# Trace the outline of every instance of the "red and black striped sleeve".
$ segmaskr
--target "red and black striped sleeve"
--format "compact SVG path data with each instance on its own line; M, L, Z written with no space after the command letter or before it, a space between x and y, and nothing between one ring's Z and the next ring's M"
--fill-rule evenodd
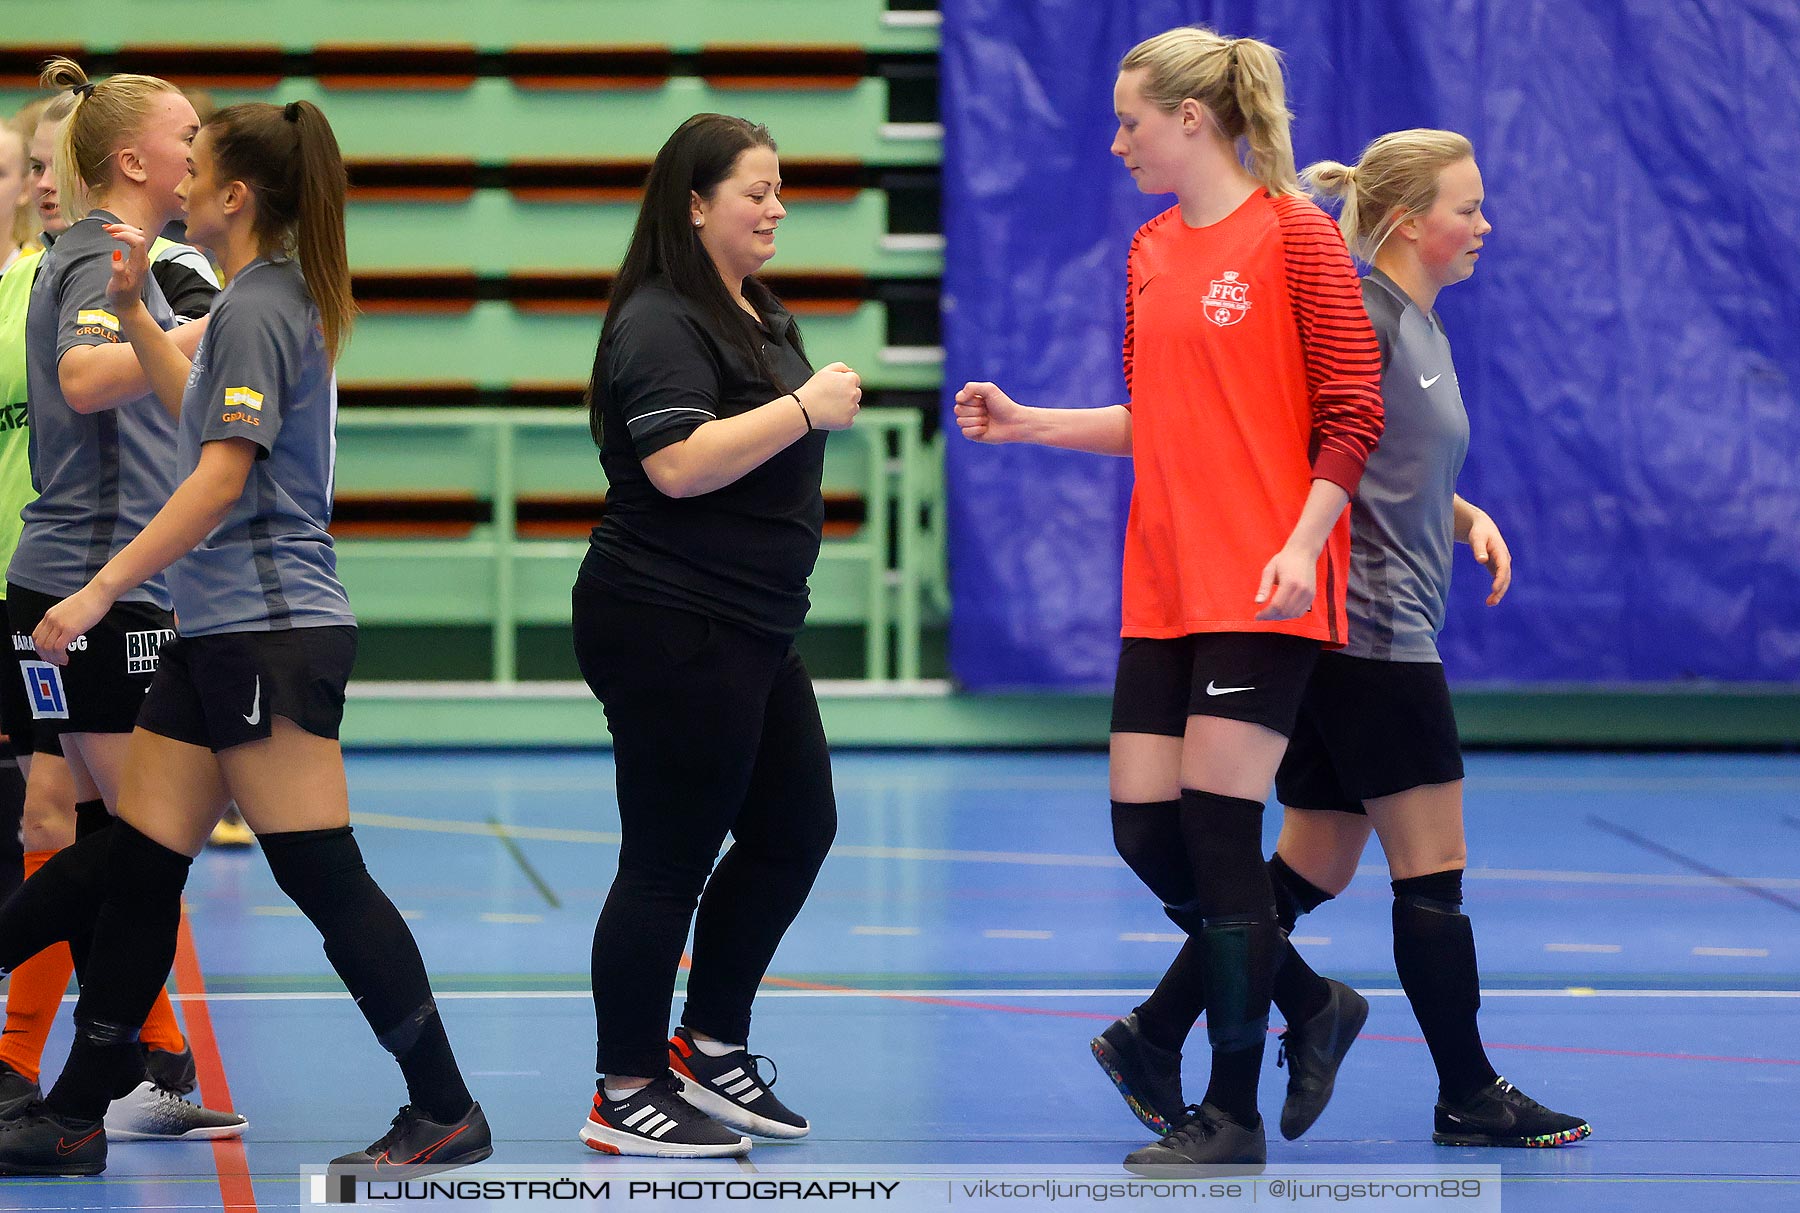
M1128 407L1132 397L1135 363L1134 329L1135 313L1135 303L1140 275L1139 252L1145 229L1140 228L1133 238L1127 258L1127 277L1125 299L1125 324L1122 348L1122 364Z
M1288 288L1299 327L1312 412L1312 461L1315 477L1331 481L1354 495L1368 456L1377 445L1383 426L1380 350L1362 300L1360 285L1339 228L1317 206L1297 196L1283 196L1274 202L1283 237Z

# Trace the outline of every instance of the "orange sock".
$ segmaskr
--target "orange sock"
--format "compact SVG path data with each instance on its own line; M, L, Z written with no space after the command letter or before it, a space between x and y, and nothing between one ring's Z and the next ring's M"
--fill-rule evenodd
M32 1082L38 1080L43 1049L63 997L69 987L74 965L66 943L58 943L22 964L12 972L6 1003L5 1033L0 1036L0 1060ZM55 851L36 851L24 855L24 872L28 880L53 855Z
M148 1047L172 1053L181 1053L186 1047L186 1041L177 1023L166 988L159 991L155 1002L141 1030L140 1041Z

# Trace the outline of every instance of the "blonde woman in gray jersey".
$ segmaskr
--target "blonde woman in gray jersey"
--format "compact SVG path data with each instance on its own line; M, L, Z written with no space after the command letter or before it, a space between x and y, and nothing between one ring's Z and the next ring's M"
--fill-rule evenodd
M1369 268L1361 292L1380 347L1386 426L1353 500L1346 647L1320 654L1275 784L1286 818L1269 870L1282 932L1349 884L1372 830L1380 836L1392 876L1395 965L1440 1074L1433 1140L1445 1145L1547 1147L1578 1141L1592 1132L1585 1120L1546 1109L1495 1074L1477 1029L1479 983L1472 929L1461 909L1465 861L1460 742L1435 638L1442 627L1453 545L1464 542L1493 577L1487 605L1498 605L1511 583L1511 556L1494 520L1454 492L1470 435L1448 341L1433 306L1440 291L1471 276L1487 233L1481 176L1469 140L1450 131L1418 129L1387 134L1369 144L1356 166L1318 162L1301 175L1314 192L1341 200L1340 224L1350 248ZM1277 1061L1290 1069L1280 1129L1290 1141L1307 1131L1327 1106L1339 1066L1368 1016L1368 1003L1350 987L1318 975L1285 943L1272 998L1288 1024ZM1179 1056L1136 1046L1116 1081L1129 1102L1179 1102ZM1198 1015L1205 975L1172 972L1159 990L1185 991Z
M1483 183L1470 143L1455 132L1415 128L1382 136L1367 146L1356 166L1321 161L1303 175L1316 192L1342 200L1340 223L1352 250L1370 266L1362 292L1381 347L1387 427L1352 506L1348 645L1316 666L1276 785L1286 819L1270 869L1284 928L1349 885L1372 829L1380 837L1392 878L1394 953L1398 973L1440 1076L1433 1140L1444 1145L1546 1147L1578 1142L1592 1131L1583 1119L1551 1111L1514 1088L1489 1063L1478 1030L1479 982L1472 928L1461 907L1466 850L1462 813L1463 769L1455 719L1435 639L1442 627L1454 542L1467 544L1492 577L1487 605L1499 605L1511 582L1511 556L1494 520L1454 492L1470 436L1448 340L1433 306L1441 290L1471 277L1490 226L1482 212ZM1338 1065L1368 1010L1348 987L1319 977L1290 949L1276 985L1275 1001L1290 1026L1283 1040L1291 1077L1281 1128L1290 1140L1306 1130L1326 1105Z
M106 1140L100 1117L129 1057L134 1030L171 967L187 871L231 798L258 835L276 881L322 934L325 953L383 1046L397 1058L410 1098L383 1137L334 1163L400 1177L478 1161L492 1154L488 1123L462 1081L413 935L366 868L351 830L338 732L357 636L329 535L336 419L334 364L354 314L344 236L345 169L332 128L315 105L233 105L210 118L194 140L182 191L191 239L213 250L231 280L191 361L145 308L152 230L111 222L105 232L127 248L113 253L108 301L159 399L179 405L178 488L140 534L76 591L47 610L32 639L44 661L60 667L71 645L125 593L165 571L179 622L136 719L111 840L84 839L56 855L0 913L0 972L53 939L90 897L100 901L69 1060L43 1105L0 1129L0 1174L94 1174L106 1166Z

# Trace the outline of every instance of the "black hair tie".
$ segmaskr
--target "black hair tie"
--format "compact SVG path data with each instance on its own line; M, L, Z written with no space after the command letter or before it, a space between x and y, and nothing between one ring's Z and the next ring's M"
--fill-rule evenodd
M283 110L283 117L290 123L298 123L301 113L300 104L297 100L286 104Z
M71 93L85 98L92 95L96 86L94 82L88 81L71 86Z

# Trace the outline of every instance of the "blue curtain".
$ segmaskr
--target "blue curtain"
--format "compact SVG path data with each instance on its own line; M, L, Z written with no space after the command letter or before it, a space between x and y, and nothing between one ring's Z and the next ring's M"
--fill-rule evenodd
M1114 128L1110 95L1118 60L1139 39L1191 21L1269 40L1286 52L1298 159L1350 159L1376 134L1417 125L1456 128L1475 142L1494 228L1476 277L1439 297L1474 431L1460 490L1500 523L1517 561L1513 592L1499 608L1484 607L1484 573L1461 548L1443 649L1452 677L1464 681L1800 680L1800 316L1800 6L1784 0L1361 0L1353 5L1271 0L943 0L946 401L965 380L992 380L1030 405L1093 406L1124 399L1119 359L1125 254L1132 231L1173 199L1141 197L1108 151ZM1107 687L1116 658L1121 540L1130 491L1129 461L1025 447L982 447L951 434L948 456L953 675L969 689Z

